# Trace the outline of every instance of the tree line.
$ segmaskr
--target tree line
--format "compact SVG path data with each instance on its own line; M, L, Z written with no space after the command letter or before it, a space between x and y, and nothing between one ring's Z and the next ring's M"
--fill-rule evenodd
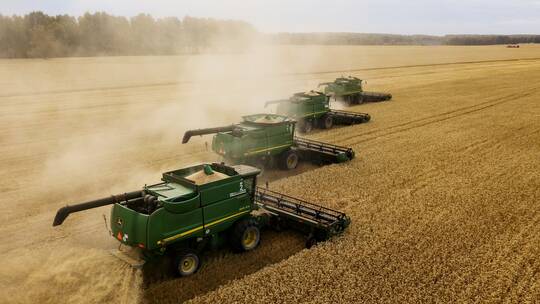
M50 16L41 12L33 12L23 16L0 16L0 58L36 58L84 56L145 55L167 55L222 50L237 50L242 48L253 39L257 32L254 27L247 23L241 21L186 17L181 20L175 17L157 19L147 14L142 14L129 18L111 15L103 12L87 13L77 18L72 16L64 15Z
M377 34L353 33L291 33L261 34L250 24L242 21L187 17L180 19L175 17L157 18L144 14L129 18L111 15L103 12L87 13L77 18L69 15L50 16L41 12L33 12L23 16L0 16L0 58L37 58L85 56L146 55L172 55L190 53L226 51L240 51L255 40L267 44L318 45L475 45L540 43L540 35L448 35L444 36Z
M532 43L540 43L540 35L448 35L444 36L414 35L378 34L351 33L279 33L270 38L275 43L281 44L304 45L484 45L507 44Z
M533 43L540 43L540 35L448 35L444 37L444 44L451 45L485 45L508 44Z

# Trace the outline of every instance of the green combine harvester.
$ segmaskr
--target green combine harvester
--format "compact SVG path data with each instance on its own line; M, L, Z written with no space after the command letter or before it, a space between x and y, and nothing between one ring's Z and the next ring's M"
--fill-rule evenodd
M324 86L324 92L334 97L336 100L343 101L349 105L361 104L365 102L373 102L386 101L392 99L392 95L388 93L368 92L364 91L362 85L364 81L356 77L342 77L338 78L333 82L322 83L318 86Z
M320 165L332 163L342 163L353 159L356 155L352 149L303 138L295 137L295 129L296 121L286 116L274 114L257 114L244 116L242 123L221 127L186 131L181 143L186 144L192 136L199 136L211 134L215 134L212 141L212 150L224 158L226 163L239 164L249 164L261 168L269 168L278 167L288 170L295 169L300 160L309 161Z
M303 93L296 93L291 98L283 100L278 100L266 102L265 106L273 104L277 104L277 114L288 116L298 121L299 129L304 133L309 133L315 127L325 129L329 129L336 125L350 125L368 122L371 118L369 114L344 111L330 110L330 96L321 92L311 91Z
M111 235L122 244L138 251L140 256L137 260L124 256L123 260L141 268L146 261L166 256L172 257L174 269L180 276L189 276L199 269L201 262L200 254L209 249L216 249L228 244L237 252L254 250L261 243L260 230L266 226L278 230L289 227L307 234L306 246L310 247L320 241L326 240L343 232L350 225L350 219L343 213L263 188L257 187L257 175L261 172L256 168L244 165L230 166L214 163L203 164L163 173L162 182L145 186L139 190L79 204L66 206L59 209L53 222L53 226L61 225L71 213L108 205L112 205L110 217ZM123 256L120 251L116 253L119 257Z

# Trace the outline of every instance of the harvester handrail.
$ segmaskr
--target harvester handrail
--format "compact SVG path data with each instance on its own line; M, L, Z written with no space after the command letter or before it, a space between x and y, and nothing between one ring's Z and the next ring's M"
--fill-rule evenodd
M369 115L368 113L358 112L347 111L339 110L331 110L330 113L331 114L335 113L347 116L362 116Z
M262 204L267 206L269 202L273 202L276 205L278 209L286 211L293 211L296 215L306 217L309 219L314 220L319 224L325 226L330 226L339 222L346 218L346 214L323 206L312 203L264 188L261 187L257 187L256 192L256 199ZM276 200L274 202L270 199Z
M384 92L365 91L363 91L363 94L366 95L380 96L384 96L391 95L390 93Z
M295 135L294 139L294 143L298 145L307 147L308 148L316 148L322 151L331 152L335 154L338 152L349 152L353 149L345 147L331 144L314 140L297 137Z

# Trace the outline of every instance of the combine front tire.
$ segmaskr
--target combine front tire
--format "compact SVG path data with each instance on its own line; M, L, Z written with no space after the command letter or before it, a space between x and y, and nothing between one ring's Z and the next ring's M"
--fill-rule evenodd
M314 246L318 244L318 240L313 236L311 236L306 239L306 243L305 245L307 249L311 249Z
M299 157L297 153L293 150L290 150L283 153L281 161L282 162L281 166L282 168L287 170L291 170L296 168L299 162Z
M193 274L199 270L201 262L199 256L195 250L189 249L185 249L180 251L176 254L174 266L177 274L182 277L188 276Z
M232 231L232 245L234 250L240 252L250 251L254 249L259 245L260 241L260 231L257 224L255 220L251 219L246 219L240 221L236 223Z

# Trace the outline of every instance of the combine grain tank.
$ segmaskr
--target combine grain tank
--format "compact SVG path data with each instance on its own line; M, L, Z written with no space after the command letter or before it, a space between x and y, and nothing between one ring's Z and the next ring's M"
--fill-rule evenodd
M359 104L366 102L376 102L390 100L393 96L388 93L368 92L364 91L362 86L364 81L356 77L342 77L338 78L333 82L322 83L318 86L325 86L324 92L332 96L337 100L343 101L350 105Z
M290 99L271 101L267 102L266 106L273 104L277 104L277 114L288 116L298 121L300 132L309 133L315 126L323 129L329 129L338 124L345 125L350 125L368 122L371 118L369 114L344 111L336 111L330 109L330 96L321 92L312 91L304 93L296 93Z
M264 227L272 227L278 230L285 228L295 229L306 234L306 243L307 247L341 233L349 226L350 219L343 213L289 196L257 187L257 175L261 172L256 168L244 165L232 166L214 163L194 166L163 173L162 182L145 186L139 190L75 205L69 205L59 209L53 222L53 226L61 225L71 213L108 205L112 205L110 219L111 235L121 244L137 249L140 254L138 259L127 257L121 251L114 254L135 266L141 266L146 261L168 255L172 257L174 270L181 276L191 275L199 269L201 262L200 255L206 250L215 249L227 244L238 252L254 250L260 244L260 230Z
M354 151L350 148L343 147L311 140L295 137L295 127L296 121L286 116L273 114L257 114L243 117L243 121L238 124L222 127L185 131L182 143L187 143L192 136L200 135L215 134L212 141L212 150L224 158L227 163L250 164L261 168L278 166L284 169L293 169L297 167L299 160L310 161L318 164L339 163L348 161L354 158Z

